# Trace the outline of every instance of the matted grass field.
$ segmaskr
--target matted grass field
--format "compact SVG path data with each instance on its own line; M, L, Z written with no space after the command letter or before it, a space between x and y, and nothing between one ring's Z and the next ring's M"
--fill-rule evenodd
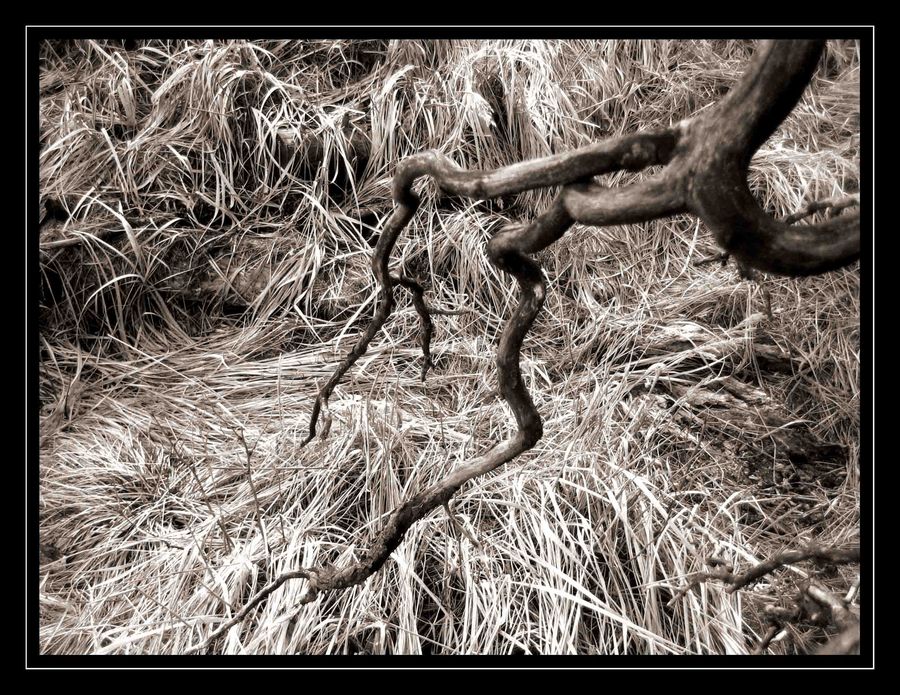
M40 359L41 649L50 654L179 654L197 645L282 571L352 560L393 507L513 431L511 412L495 392L494 352L500 327L515 305L515 283L488 263L484 244L505 222L531 219L553 199L550 189L485 202L442 196L431 181L422 185L423 204L396 247L394 267L428 279L430 304L462 313L435 317L434 368L422 383L417 316L407 296L330 400L330 431L301 449L315 394L372 315L377 290L368 264L380 225L391 212L390 177L402 157L437 148L466 168L492 168L687 119L721 98L741 74L754 47L747 41L265 41L54 41L40 45L41 352ZM382 570L364 584L296 607L305 581L288 581L204 652L226 654L681 654L808 653L836 631L808 620L771 622L810 576L842 597L858 583L859 565L786 567L737 592L714 580L687 585L716 556L742 570L781 551L811 543L842 549L859 543L859 265L813 278L741 280L734 266L700 262L718 251L708 231L692 216L654 222L601 229L578 225L539 257L547 273L548 299L521 353L523 374L544 421L544 436L531 452L461 489L451 506L417 522ZM811 201L859 191L859 48L853 41L831 42L801 103L752 160L751 183L766 210L783 217ZM624 172L605 179L612 186L640 178Z

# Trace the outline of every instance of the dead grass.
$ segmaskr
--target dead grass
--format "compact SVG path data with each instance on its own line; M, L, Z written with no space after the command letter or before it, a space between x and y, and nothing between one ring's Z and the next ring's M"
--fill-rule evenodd
M148 42L129 52L114 42L61 42L41 48L41 205L65 209L41 228L41 542L61 555L41 569L41 643L44 653L179 653L215 628L280 571L352 559L391 508L510 431L511 415L493 391L493 346L516 295L484 256L484 241L507 219L528 219L550 200L550 190L488 202L445 199L428 183L422 208L396 250L397 265L432 278L431 303L470 313L439 318L433 348L437 369L421 384L414 308L403 304L332 398L330 435L300 450L314 394L373 310L375 289L368 266L373 234L389 209L390 174L401 157L437 147L466 167L493 167L684 119L721 97L739 75L752 47L744 42L414 41ZM840 545L859 541L859 271L855 268L801 280L739 281L733 268L693 264L714 248L708 232L689 217L665 221L599 230L579 226L543 255L551 293L523 351L523 371L545 423L545 436L527 456L462 489L453 502L459 529L440 511L416 524L383 570L363 585L295 609L303 581L288 582L212 648L217 653L666 654L748 653L761 634L761 610L790 596L800 566L735 595L710 581L669 605L678 588L715 553L741 567L801 541ZM752 180L766 208L783 216L809 201L859 189L859 54L853 42L834 42L803 102L753 160ZM772 446L772 431L751 417L739 428L691 406L691 398L730 377L759 388L821 441L841 448L832 460L796 462ZM770 649L777 653L804 652L825 638L821 628L788 629ZM282 156L285 131L319 149L305 163ZM792 357L787 370L771 372L756 357L760 341ZM353 160L352 132L372 138L364 167ZM820 579L841 591L853 581L849 569ZM770 291L773 316L766 319L762 286Z

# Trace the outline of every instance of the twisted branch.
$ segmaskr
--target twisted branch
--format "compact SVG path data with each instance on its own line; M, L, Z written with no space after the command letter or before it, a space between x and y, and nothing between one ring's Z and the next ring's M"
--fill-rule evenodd
M431 356L430 345L433 333L433 323L430 316L437 315L460 315L468 312L464 309L456 310L447 310L431 307L426 304L424 298L425 289L419 281L407 276L390 276L393 282L402 286L409 290L413 297L413 303L420 320L420 343L423 354L423 364L421 372L421 381L425 381L428 369L434 366Z
M752 155L792 110L813 73L824 41L765 42L753 59L747 73L723 101L694 119L662 131L624 136L569 152L488 171L468 171L438 151L418 153L399 163L392 184L394 207L375 248L371 267L380 292L375 314L357 341L316 396L304 445L316 436L318 418L339 381L367 349L395 307L394 287L399 284L411 291L420 320L420 341L423 352L422 379L431 366L430 343L433 327L420 282L403 276L391 275L388 262L397 239L422 202L412 187L419 178L431 177L444 193L483 200L548 187L562 188L547 210L528 224L509 225L488 241L487 250L491 263L516 279L520 289L518 306L504 327L496 358L500 392L511 408L517 424L517 432L394 509L359 560L343 568L301 569L282 575L252 598L244 608L190 651L198 650L242 620L253 607L289 579L304 578L310 582L300 602L309 603L319 592L343 589L361 583L383 565L413 523L447 501L468 480L486 474L530 449L542 436L542 421L523 382L519 364L521 345L543 304L545 289L541 267L528 256L559 240L574 223L608 225L641 222L688 211L698 215L712 230L723 249L749 267L789 275L816 273L848 264L859 256L859 213L844 215L817 225L797 227L771 219L753 199L746 181L747 167ZM622 170L639 171L658 164L666 167L641 182L612 189L593 181L592 177Z
M827 548L817 545L812 545L802 549L785 551L754 566L745 572L730 578L727 591L731 593L757 580L783 566L809 560L822 564L841 564L858 563L860 559L860 546L854 546L847 548Z
M801 549L784 551L758 563L743 573L735 575L733 566L720 558L712 557L707 559L707 564L712 569L695 573L689 577L689 582L677 592L669 602L670 607L693 588L701 583L711 579L719 580L726 584L726 592L732 593L784 566L810 560L820 564L843 564L858 563L860 559L860 546L844 548L829 548L813 544Z
M803 600L804 596L827 613L829 622L837 627L840 632L818 650L817 654L848 654L858 650L860 639L859 620L847 607L852 595L843 600L817 582L806 580L799 597L791 606L768 606L765 612L767 620L770 624L765 634L753 651L754 655L764 653L783 624L807 617L817 618L809 613ZM860 562L860 547L832 548L812 544L800 549L784 551L756 564L745 572L735 575L733 565L718 557L707 558L709 570L694 573L688 577L688 582L674 594L667 606L672 607L700 583L710 580L718 580L726 584L726 593L733 593L784 566L810 560L818 564L836 565Z
M391 313L395 304L393 289L396 284L403 284L417 296L417 282L391 275L388 268L389 258L398 237L420 205L421 198L413 192L414 181L424 176L432 177L445 193L482 199L493 198L578 181L587 177L625 169L638 170L666 162L677 140L677 134L673 129L657 133L628 136L565 153L488 171L467 171L446 156L433 150L410 156L398 165L392 188L395 210L387 222L373 253L372 270L380 289L376 313L354 346L319 392L313 405L308 434L302 445L315 438L318 416L342 377L367 350L369 345ZM578 219L610 217L606 224L634 221L630 215L632 198L640 198L649 181L622 189L605 189L595 192L593 206L585 200L586 183L564 189L547 211L533 222L523 234L522 253L533 253L556 241ZM423 352L426 344L424 329L431 326L428 312L417 305L423 326ZM680 205L667 211L658 208L656 217L680 211ZM597 205L601 198L609 198L608 203ZM661 183L656 180L651 187L662 188ZM661 205L658 197L650 207ZM572 217L570 210L583 215Z

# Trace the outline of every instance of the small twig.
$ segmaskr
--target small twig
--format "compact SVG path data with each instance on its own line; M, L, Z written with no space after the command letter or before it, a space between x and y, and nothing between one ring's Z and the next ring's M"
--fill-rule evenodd
M457 545L457 565L461 568L463 560L462 535L460 526L450 506L450 502L449 500L443 504L451 527L456 537Z
M668 602L668 607L672 607L696 586L710 579L717 579L727 583L733 578L733 565L723 562L720 558L712 557L707 560L707 565L713 568L712 570L693 573L687 577L687 584L678 590Z
M859 562L859 546L843 549L826 548L816 545L811 545L803 549L785 551L754 566L745 572L737 575L733 574L733 566L720 558L712 557L707 560L707 564L714 569L708 571L695 573L689 576L687 585L678 590L669 602L670 607L698 584L710 579L717 579L726 584L726 592L731 593L785 565L811 560L821 563L844 564Z
M256 512L256 519L264 543L267 551L267 556L271 557L271 550L262 521L262 514L257 492L256 487L252 479L251 460L252 455L259 443L259 438L252 449L247 444L243 429L235 431L243 446L246 456L245 462L248 482L253 496Z
M431 320L431 312L424 300L424 287L416 280L407 276L390 276L393 281L409 290L412 295L415 308L419 316L420 324L420 344L423 354L423 363L421 371L421 381L425 381L428 370L434 366L431 357L430 346L433 333L433 324Z
M461 540L464 535L475 547L481 546L479 542L473 535L456 517L456 515L452 508L452 500L447 500L449 501L443 505L445 509L452 526L460 542L460 548L461 546Z
M222 532L225 542L226 552L232 552L233 545L223 521L220 508L220 514L216 514L212 507L211 503L195 468L193 460L187 460L188 466L201 492L201 495L210 513L216 521ZM179 455L173 451L171 455L176 461L182 459Z
M771 624L766 633L752 651L752 655L761 655L766 651L774 638L782 628L776 624Z
M305 593L300 597L298 605L303 605L312 601L317 596L316 582L318 575L316 570L302 568L297 570L281 574L272 582L261 590L246 603L240 611L200 642L188 647L184 653L189 654L199 651L243 620L251 610L286 582L298 578L307 579L311 582Z
M731 254L728 252L715 253L715 254L698 259L692 264L696 267L700 267L719 262L723 268L727 263Z
M809 203L798 211L788 216L784 220L786 224L793 224L822 210L829 210L830 214L834 215L847 208L859 205L859 196L854 194L838 198L826 199L815 201Z
M807 560L813 560L818 563L845 564L860 562L860 551L859 546L844 549L826 548L816 545L811 545L803 549L786 551L758 564L741 574L732 577L726 590L731 593L761 578L767 574L785 565L798 563Z

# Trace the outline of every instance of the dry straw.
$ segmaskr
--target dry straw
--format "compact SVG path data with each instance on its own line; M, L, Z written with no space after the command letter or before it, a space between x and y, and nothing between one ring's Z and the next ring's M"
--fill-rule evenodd
M530 218L549 202L552 190L475 203L446 197L425 184L422 207L397 249L398 270L430 279L429 303L465 313L436 317L435 367L422 384L413 304L401 306L330 400L330 434L301 449L313 397L374 310L375 287L367 264L379 225L390 211L389 180L400 158L434 147L468 168L488 168L585 145L600 138L671 125L716 101L737 80L753 48L746 41L381 41L147 42L130 51L112 41L55 42L41 46L41 542L50 554L41 571L41 647L46 653L182 653L237 613L250 597L284 571L352 560L393 508L508 433L511 419L491 380L494 345L516 295L483 254L485 241L505 220ZM671 601L711 554L726 555L739 571L800 541L838 547L859 542L859 271L854 268L804 280L741 281L732 267L696 263L714 249L709 233L688 216L663 221L599 230L579 226L541 257L548 281L548 300L523 349L522 370L545 424L545 437L520 462L463 487L451 507L416 523L383 569L364 584L297 608L305 582L287 581L208 649L216 653L531 653L628 654L749 653L764 634L762 611L791 593L799 568L774 574L751 590L733 593L710 581ZM784 217L812 200L855 192L859 186L859 52L854 42L833 42L801 104L751 162L751 181L767 210ZM826 637L820 628L801 624L769 644L769 652L805 651ZM781 431L800 432L816 454L811 461L792 454ZM853 579L844 568L817 581L843 592Z

